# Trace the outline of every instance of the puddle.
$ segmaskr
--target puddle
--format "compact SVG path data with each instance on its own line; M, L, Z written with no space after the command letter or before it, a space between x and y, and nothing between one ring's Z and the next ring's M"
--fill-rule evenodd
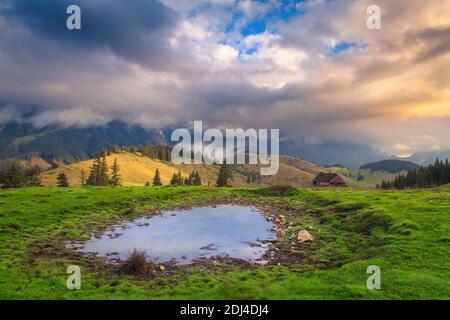
M179 264L189 264L198 259L219 256L237 258L253 262L262 262L262 258L268 247L266 242L276 240L276 233L271 229L275 226L263 216L256 208L231 205L221 205L216 207L203 207L180 211L166 211L156 216L142 218L110 228L99 238L93 238L82 244L69 246L82 252L93 253L111 260L125 260L133 249L146 250L147 254L147 260L155 263L172 262Z

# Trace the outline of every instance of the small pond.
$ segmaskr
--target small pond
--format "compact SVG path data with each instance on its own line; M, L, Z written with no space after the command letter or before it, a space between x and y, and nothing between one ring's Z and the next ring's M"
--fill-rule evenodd
M179 264L189 264L201 258L209 258L217 256L237 258L253 262L263 262L262 257L268 248L267 242L276 240L276 233L272 230L274 226L266 217L255 208L235 205L221 205L213 207L203 207L180 211L166 211L158 215L142 218L109 228L99 239L94 237L85 243L70 246L82 252L91 253L111 259L125 260L133 249L146 250L148 261L157 263L172 262Z

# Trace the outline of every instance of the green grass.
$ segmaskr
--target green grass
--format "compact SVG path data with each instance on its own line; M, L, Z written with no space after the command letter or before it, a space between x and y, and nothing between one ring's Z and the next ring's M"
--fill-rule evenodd
M450 299L450 189L406 191L392 191L337 189L304 189L285 192L269 192L247 189L188 188L157 188L132 187L126 188L81 188L65 189L40 188L0 191L0 299ZM289 265L246 268L230 265L214 269L197 266L186 269L175 274L159 274L150 279L140 279L118 274L86 257L77 259L63 248L67 240L88 239L91 232L111 225L120 220L140 215L149 210L198 205L211 201L224 201L230 197L266 203L278 208L292 226L285 241L298 230L310 227L316 242L305 246L308 257L301 263L293 263ZM73 264L80 265L82 272L82 290L68 290L66 286L66 267ZM368 265L379 265L382 273L382 290L367 290L366 285Z
M383 171L374 171L367 169L352 169L340 167L333 167L329 168L332 172L339 173L347 178L347 182L350 187L367 189L368 188L375 188L377 184L380 185L384 181L393 181L399 174L403 174L407 173L404 171L397 173L391 173ZM357 178L360 173L363 178L363 180L357 182Z

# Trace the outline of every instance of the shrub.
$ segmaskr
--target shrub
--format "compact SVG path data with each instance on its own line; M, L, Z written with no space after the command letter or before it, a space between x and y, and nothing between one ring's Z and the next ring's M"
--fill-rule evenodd
M134 249L130 254L126 261L123 262L120 269L123 273L130 275L139 276L143 276L148 275L150 270L149 265L146 260L146 251L142 250Z

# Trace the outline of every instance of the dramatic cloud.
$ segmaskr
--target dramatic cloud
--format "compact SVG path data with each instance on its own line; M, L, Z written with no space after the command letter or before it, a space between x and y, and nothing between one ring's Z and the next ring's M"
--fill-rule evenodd
M83 125L119 119L152 127L202 120L210 125L279 128L287 135L316 140L331 138L368 144L382 151L404 156L414 152L450 148L450 2L438 0L381 0L287 1L213 0L209 1L141 0L131 1L107 0L7 0L0 4L0 122L9 121L27 112L32 114L31 121L40 126L55 122L71 125ZM66 9L69 4L78 4L82 11L82 31L69 31L66 27ZM382 30L368 30L366 8L373 3L382 8Z

